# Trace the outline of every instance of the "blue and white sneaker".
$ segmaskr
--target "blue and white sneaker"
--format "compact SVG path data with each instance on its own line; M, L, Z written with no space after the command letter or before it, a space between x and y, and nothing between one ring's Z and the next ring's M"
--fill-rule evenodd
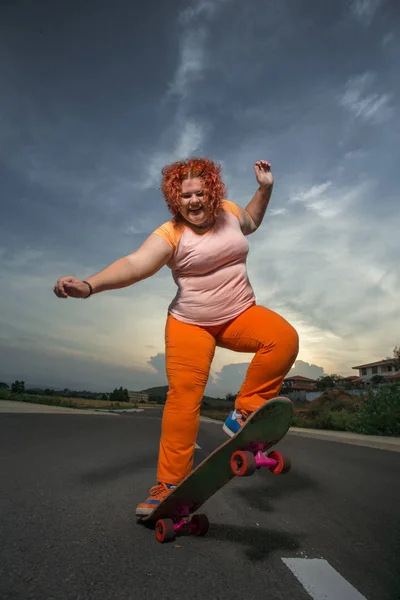
M244 416L239 410L235 409L231 411L223 425L223 431L231 437L238 433L243 426L248 416Z

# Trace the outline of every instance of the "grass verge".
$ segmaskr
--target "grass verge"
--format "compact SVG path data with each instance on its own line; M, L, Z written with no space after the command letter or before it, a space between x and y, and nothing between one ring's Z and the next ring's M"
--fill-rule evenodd
M24 402L53 406L57 406L84 410L87 409L121 409L138 408L138 404L125 402L114 402L102 400L93 400L81 398L69 398L58 396L49 396L24 393L13 394L8 390L0 390L0 400L6 400Z

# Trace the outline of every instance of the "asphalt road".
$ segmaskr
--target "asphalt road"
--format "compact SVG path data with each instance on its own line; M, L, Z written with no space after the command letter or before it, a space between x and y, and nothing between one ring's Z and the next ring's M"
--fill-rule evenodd
M143 412L111 416L98 415L0 414L0 600L83 600L184 599L193 598L261 600L332 598L332 581L330 595L311 595L287 566L287 559L303 559L310 581L312 559L322 559L353 587L348 599L395 600L400 599L400 524L399 509L400 487L400 453L289 435L279 446L292 456L292 471L284 476L274 476L262 469L252 477L235 480L207 502L204 508L212 524L207 537L184 536L169 544L158 544L152 530L136 523L134 506L144 498L154 481L160 426L160 412L154 409ZM195 461L200 461L225 438L219 425L202 422L199 434Z

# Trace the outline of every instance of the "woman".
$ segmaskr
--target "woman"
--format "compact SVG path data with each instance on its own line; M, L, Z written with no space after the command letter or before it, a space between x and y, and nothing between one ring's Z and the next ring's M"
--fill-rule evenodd
M255 354L236 400L235 406L222 427L228 435L234 435L253 411L278 394L283 380L296 358L298 351L298 337L296 331L278 314L257 304L246 271L248 244L246 236L256 231L261 224L271 196L273 180L269 162L259 160L254 165L258 188L245 210L225 198L225 189L220 176L220 167L210 160L193 158L163 168L162 191L173 218L155 230L134 253L119 259L95 275L83 280L64 276L55 283L54 292L60 298L85 298L106 290L123 288L153 275L165 265L169 266L179 289L168 310L165 334L166 369L169 387L163 415L157 474L157 484L151 488L149 497L136 508L137 517L149 514L192 469L202 400L216 346Z

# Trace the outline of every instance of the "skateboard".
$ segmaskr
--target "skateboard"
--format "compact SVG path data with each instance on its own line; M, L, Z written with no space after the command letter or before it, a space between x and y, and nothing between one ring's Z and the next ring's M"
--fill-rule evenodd
M251 476L260 467L267 467L272 474L284 474L290 470L290 458L276 451L265 452L275 445L286 435L293 417L293 403L285 397L277 397L267 402L250 415L241 430L222 444L207 457L148 515L137 518L138 522L155 522L155 537L161 543L172 541L178 533L191 533L195 535L205 535L210 527L206 514L193 514L212 496L235 477Z

